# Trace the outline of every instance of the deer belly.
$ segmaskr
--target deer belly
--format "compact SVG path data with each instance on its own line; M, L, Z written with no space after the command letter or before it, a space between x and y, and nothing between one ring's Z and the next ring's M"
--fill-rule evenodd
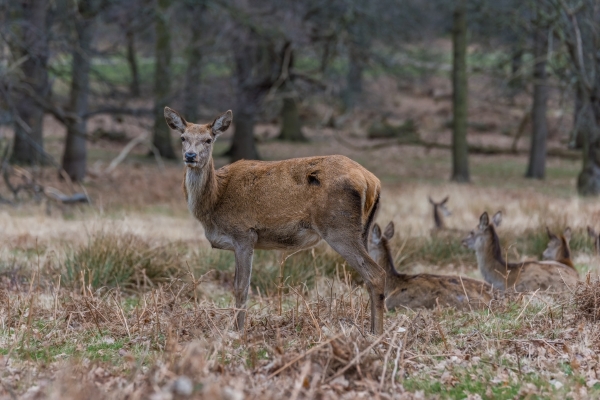
M262 249L281 249L298 250L312 247L316 245L321 239L320 235L315 231L311 229L301 229L296 231L258 231L258 239L255 248Z
M230 237L226 235L216 231L210 231L206 230L205 233L207 240L211 243L212 248L228 250L234 250L234 245L233 241Z

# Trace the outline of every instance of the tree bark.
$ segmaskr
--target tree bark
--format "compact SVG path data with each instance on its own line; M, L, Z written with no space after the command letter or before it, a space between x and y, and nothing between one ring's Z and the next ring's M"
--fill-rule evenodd
M234 46L236 101L236 107L234 115L235 130L231 147L226 154L230 156L232 162L242 159L259 159L259 155L255 145L254 130L256 119L261 109L263 100L277 78L280 66L277 62L277 58L273 43L259 35L251 29L244 28L234 42Z
M132 97L140 97L139 71L136 57L135 44L135 37L134 32L132 26L128 26L126 31L127 51L127 59L129 66L131 75L130 90Z
M575 89L574 101L573 120L573 127L571 132L570 137L569 147L575 149L582 149L585 138L584 140L584 135L579 123L580 119L580 113L583 107L584 102L582 89L577 85Z
M155 75L154 95L155 99L154 112L155 118L153 130L153 144L163 158L176 159L172 143L170 130L164 120L164 107L168 105L171 82L171 52L168 15L167 15L171 0L157 0L157 6L155 20L155 30L156 34L155 55L156 62Z
M191 25L191 38L188 44L186 53L187 57L186 83L184 87L184 114L186 119L191 122L197 122L199 118L198 112L198 108L200 100L201 66L202 57L201 46L202 32L204 28L201 20L205 10L205 3L198 5L194 5L191 11L193 15Z
M452 180L458 182L470 182L468 155L467 133L468 103L467 61L466 59L467 37L466 6L465 0L457 0L457 4L453 16L454 23L453 30L453 69L452 73L453 93L453 130L452 147L453 165Z
M530 152L528 168L525 176L528 178L540 179L544 179L545 175L546 154L548 129L546 116L547 112L548 89L547 85L546 60L547 43L546 34L543 29L537 27L534 33L534 55L535 61L533 74L534 82L534 87L532 113L532 132Z
M302 123L300 119L296 99L291 94L287 94L283 99L283 104L281 112L282 128L278 138L279 140L297 142L306 142L307 140L301 130Z
M591 96L587 95L579 115L579 125L583 139L582 153L583 155L583 163L582 170L578 177L577 187L578 191L581 195L592 196L600 195L600 127L598 121L600 121L600 113L595 108L593 103L594 99L589 100Z
M62 167L73 181L81 181L85 178L87 156L86 141L86 116L88 109L89 85L89 75L91 59L91 49L96 11L94 9L94 0L80 0L78 4L78 12L74 21L76 36L76 44L72 51L72 70L69 109L79 119L69 119L66 124L67 134L62 161Z
M348 63L347 86L343 97L344 105L347 110L350 110L358 104L362 91L362 78L364 67L364 56L358 43L351 42L349 45Z
M16 40L10 45L17 59L23 58L25 59L20 68L21 75L19 84L29 86L31 90L41 96L45 97L49 95L50 88L47 71L48 51L48 20L49 14L47 1L41 0L14 0L8 3L16 22L13 33ZM43 156L39 149L43 149L43 125L44 109L23 91L18 91L15 102L17 115L30 127L30 134L19 124L15 124L15 135L10 162L31 165L40 164L43 160Z

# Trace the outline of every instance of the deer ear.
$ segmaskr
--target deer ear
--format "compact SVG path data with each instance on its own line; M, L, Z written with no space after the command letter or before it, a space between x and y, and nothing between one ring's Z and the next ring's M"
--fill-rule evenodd
M230 109L216 118L211 125L211 129L212 133L216 136L226 131L230 125L232 121L233 115Z
M390 221L385 230L383 235L388 239L388 240L392 238L395 232L394 224L393 221Z
M447 196L441 201L440 205L444 205L449 199L449 195Z
M428 199L431 205L436 206L436 203L434 202L430 196L428 196Z
M566 227L563 232L563 235L567 241L569 241L571 240L572 232L570 227Z
M381 235L381 230L378 224L377 223L373 226L371 239L373 243L377 244L380 242L382 234Z
M186 129L187 123L183 117L176 111L168 107L164 107L164 116L169 127L174 130L178 131L180 133L184 133L185 129Z
M587 226L587 231L589 236L593 238L596 238L597 235L595 231L591 226Z
M546 227L546 232L549 239L552 239L554 235L551 232L548 227L547 225Z
M499 212L495 213L492 220L495 226L498 227L501 225L502 221L502 213L501 211L497 211Z
M485 230L489 225L489 217L487 212L484 212L480 217L479 225L479 229L481 230Z

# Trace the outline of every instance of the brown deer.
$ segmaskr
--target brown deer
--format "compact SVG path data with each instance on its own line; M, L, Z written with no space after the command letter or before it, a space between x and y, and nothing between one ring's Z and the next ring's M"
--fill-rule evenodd
M500 211L494 215L494 222L490 223L488 214L485 212L481 215L478 227L463 240L463 245L475 251L479 269L485 280L495 288L503 291L513 289L518 292L551 289L555 291L563 291L576 285L578 278L577 271L567 265L554 261L531 261L516 263L509 263L503 258L499 239L496 233L494 225L498 225L503 217Z
M429 195L428 199L433 208L433 215L435 227L433 228L436 230L443 230L447 228L445 222L445 217L450 216L451 213L446 206L447 201L449 200L449 196L446 196L443 200L439 202L435 202Z
M547 226L546 228L547 234L549 238L549 242L546 249L544 251L542 257L543 260L556 261L569 267L575 269L574 265L571 259L571 251L569 243L571 238L571 229L568 227L564 229L563 233L557 235L551 232Z
M394 264L389 242L394 234L394 225L391 221L382 234L379 225L375 224L369 242L369 253L386 272L386 306L389 310L399 307L404 307L412 309L421 308L434 308L438 305L454 307L458 309L480 309L488 306L493 297L492 287L484 282L464 277L426 274L419 274L411 275L398 273Z
M590 226L587 226L588 235L594 240L594 248L596 255L600 255L600 236L595 230L595 229Z
M234 294L237 312L236 324L238 329L243 329L245 318L245 307L250 282L254 249L275 249L295 251L312 247L323 239L349 263L362 277L368 289L371 302L371 332L378 334L383 333L385 272L369 255L367 249L369 232L380 202L380 181L374 175L357 163L341 155L301 158L270 162L242 160L215 170L212 155L213 144L218 135L227 130L232 121L232 112L228 111L220 115L211 123L202 125L189 123L173 109L165 106L164 115L169 127L181 134L183 160L186 166L183 182L183 189L189 210L202 223L207 238L213 248L232 250L235 254Z

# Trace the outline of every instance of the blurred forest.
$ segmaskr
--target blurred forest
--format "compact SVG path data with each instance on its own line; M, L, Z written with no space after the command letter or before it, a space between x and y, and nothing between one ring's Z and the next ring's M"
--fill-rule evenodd
M114 169L134 149L142 148L151 160L179 159L178 141L164 121L163 109L166 104L180 111L188 121L206 122L222 111L233 109L235 130L224 153L230 160L259 159L256 140L307 141L305 127L338 129L340 145L370 148L377 146L419 146L452 150L452 165L448 165L448 177L457 182L470 182L469 154L518 154L520 138L531 137L527 144L528 168L523 173L530 178L545 179L547 156L582 159L576 187L581 195L600 195L600 9L598 0L494 0L371 0L295 0L0 0L0 158L4 182L16 199L20 190L40 191L41 183L32 178L40 167L53 170L67 182L82 182L89 173L89 145L99 139L118 142L121 150L105 170ZM519 122L505 132L513 146L477 145L471 141L472 132L490 128L469 111L468 87L471 76L485 72L499 107L526 97ZM422 135L416 119L402 118L390 111L389 98L365 83L384 77L389 84L437 99L452 99L446 127L451 133L447 141ZM47 151L48 119L62 127L60 159ZM432 89L428 82L437 76L452 78L447 90ZM260 122L277 125L277 133L267 138L255 129ZM554 98L562 117L549 119L548 103ZM86 198L55 194L64 203ZM11 203L13 198L0 193L0 201ZM548 146L553 134L559 146Z

